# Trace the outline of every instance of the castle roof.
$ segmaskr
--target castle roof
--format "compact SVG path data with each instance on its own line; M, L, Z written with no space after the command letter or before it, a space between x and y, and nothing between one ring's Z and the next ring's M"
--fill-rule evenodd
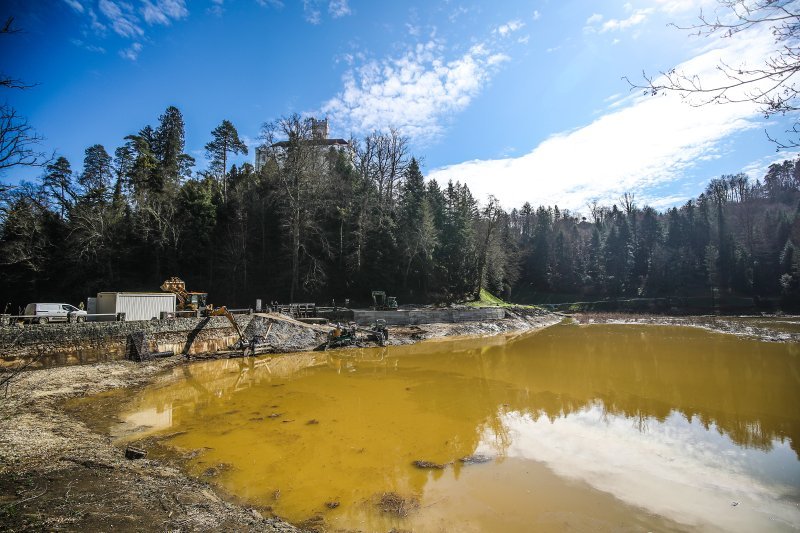
M324 138L319 138L317 139L312 139L301 141L301 145L322 146L346 146L350 144L346 140L339 138L334 139ZM290 146L290 141L280 141L271 145L271 147L285 148Z

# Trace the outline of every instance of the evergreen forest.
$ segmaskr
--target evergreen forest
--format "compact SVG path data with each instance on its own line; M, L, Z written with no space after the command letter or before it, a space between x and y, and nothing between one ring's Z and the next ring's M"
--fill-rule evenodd
M582 214L550 205L501 206L495 198L475 198L456 175L447 184L425 179L406 139L396 131L377 132L338 148L317 141L309 119L290 115L263 126L265 162L257 172L253 164L230 165L235 156L252 155L229 120L210 133L206 151L211 164L206 170L196 171L194 158L185 153L183 116L176 107L168 107L156 123L126 137L113 151L99 144L86 148L83 162L54 156L35 183L0 187L0 294L8 313L32 301L80 302L100 291L155 291L168 276L183 277L189 290L208 291L211 303L251 308L256 300L329 304L332 299L367 305L371 290L385 290L404 303L446 303L475 299L483 289L511 301L523 303L655 298L707 298L710 302L745 301L756 307L790 309L800 298L800 160L774 164L756 181L741 173L721 176L710 181L697 198L663 212L638 204L634 194L625 194L613 205L590 204Z

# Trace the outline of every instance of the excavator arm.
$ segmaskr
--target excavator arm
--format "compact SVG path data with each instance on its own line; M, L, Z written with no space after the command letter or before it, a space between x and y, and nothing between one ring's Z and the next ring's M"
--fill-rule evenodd
M182 310L185 306L188 298L188 294L185 288L185 282L179 278L175 277L172 277L165 281L160 287L161 290L165 292L171 292L175 294L179 304L178 308Z
M239 336L241 345L244 346L247 344L242 331L231 312L225 306L221 306L212 310L208 316L224 316L228 319Z

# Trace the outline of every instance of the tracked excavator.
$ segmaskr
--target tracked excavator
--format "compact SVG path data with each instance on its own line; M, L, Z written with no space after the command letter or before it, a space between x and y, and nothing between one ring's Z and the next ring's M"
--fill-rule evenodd
M225 306L215 307L207 302L208 293L200 292L191 292L186 290L185 282L181 279L177 277L171 277L160 286L161 290L165 292L170 292L176 295L177 302L176 307L176 311L196 311L202 316L208 317L219 316L225 316L231 324L239 337L239 347L243 349L250 345L245 339L240 327L232 314Z

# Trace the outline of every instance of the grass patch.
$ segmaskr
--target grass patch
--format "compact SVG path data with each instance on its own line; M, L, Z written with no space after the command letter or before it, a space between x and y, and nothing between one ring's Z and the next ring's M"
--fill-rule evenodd
M538 306L516 304L505 301L482 288L480 291L480 299L471 301L464 302L466 305L476 307L516 307L534 309L538 308Z

